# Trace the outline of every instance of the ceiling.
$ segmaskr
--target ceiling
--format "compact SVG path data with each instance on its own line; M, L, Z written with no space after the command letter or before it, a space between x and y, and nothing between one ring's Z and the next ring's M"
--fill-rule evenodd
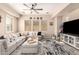
M79 3L72 3L68 5L69 6L65 8L57 15L66 15L77 9L79 9Z
M67 3L37 3L37 6L34 8L43 8L43 10L39 11L41 10L38 10L39 14L53 14L58 11L61 7L67 5ZM36 13L32 10L32 13L31 12L31 10L23 10L26 9L30 9L22 4L24 3L22 3L9 3L10 6L14 9L20 14L23 15L29 14L38 14ZM26 4L31 7L32 3L25 3Z

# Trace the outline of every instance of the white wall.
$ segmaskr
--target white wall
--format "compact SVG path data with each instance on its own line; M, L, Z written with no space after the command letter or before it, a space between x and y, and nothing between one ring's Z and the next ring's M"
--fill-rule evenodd
M56 36L57 34L57 18L55 18L57 17L53 18L54 26L54 30L53 31Z
M72 11L73 12L68 13L65 15L63 14L60 18L59 15L53 18L54 22L54 34L57 35L58 31L59 33L60 27L61 26L63 22L71 21L77 19L79 19L79 8Z
M24 20L29 20L29 18L30 16L34 17L32 16L36 17L40 17L38 16L43 17L43 20L47 20L47 24L48 28L47 26L47 31L45 31L45 33L52 34L53 34L53 26L50 26L49 23L54 21L49 18L52 16L48 15L25 15L26 16L22 16L19 20L19 24L18 22L19 28L19 32L25 32L24 29L25 29ZM33 26L32 25L32 27L33 27ZM40 28L41 28L41 27L40 26ZM40 30L40 29L39 28L39 30Z
M57 8L54 9L56 9L52 15L52 19L54 17L59 13L71 3L62 3L64 4L60 3L62 5Z
M13 16L18 17L19 17L19 15L11 6L6 3L0 3L0 9L1 9L7 13Z
M6 33L5 26L6 28L6 22L5 24L6 19L6 15L10 15L13 19L12 20L12 32L17 32L17 17L14 16L8 13L2 9L0 9L1 22L0 25L0 35L2 35ZM9 10L8 9L8 11L9 11Z
M62 16L57 16L53 18L54 26L53 34L54 33L57 37L57 35L60 31L61 29L60 28L62 24Z
M15 18L19 17L19 14L8 5L9 4L4 3L0 3L0 15L2 18L1 17L0 30L0 35L7 33L6 32L5 28L6 26L6 22L5 24L6 19L6 15L11 15L9 16L13 17L12 22L12 32L17 32L17 19Z
M16 33L18 31L18 27L17 22L18 24L18 19L15 17L13 17L12 22L12 32Z
M66 14L68 15L63 16L63 22L71 21L72 20L79 19L79 8L75 10L70 13Z
M4 27L5 29L5 24L4 26L5 22L5 18L6 14L1 10L0 11L1 20L0 25L0 34L4 34L5 30Z

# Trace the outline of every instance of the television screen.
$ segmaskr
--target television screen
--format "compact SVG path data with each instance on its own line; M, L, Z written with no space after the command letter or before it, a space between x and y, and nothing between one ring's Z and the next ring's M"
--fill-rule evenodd
M41 35L41 32L38 32L38 35Z
M72 21L66 22L64 22L63 27L63 33L75 35L78 35L79 37L79 19L77 19Z

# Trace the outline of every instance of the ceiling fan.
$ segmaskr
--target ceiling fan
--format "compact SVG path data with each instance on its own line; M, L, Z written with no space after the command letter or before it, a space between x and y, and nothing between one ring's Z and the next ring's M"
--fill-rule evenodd
M41 8L35 8L37 5L37 3L35 3L31 4L31 7L24 3L23 5L31 9L23 9L26 10L31 10L32 13L32 10L36 12L36 13L40 13L37 11L44 10Z

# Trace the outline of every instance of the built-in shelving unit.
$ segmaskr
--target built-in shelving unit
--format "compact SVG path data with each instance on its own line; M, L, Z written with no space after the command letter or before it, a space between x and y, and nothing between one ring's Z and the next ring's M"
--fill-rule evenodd
M75 36L67 34L62 34L63 38L63 42L64 42L78 49L79 49L79 37L77 36Z

